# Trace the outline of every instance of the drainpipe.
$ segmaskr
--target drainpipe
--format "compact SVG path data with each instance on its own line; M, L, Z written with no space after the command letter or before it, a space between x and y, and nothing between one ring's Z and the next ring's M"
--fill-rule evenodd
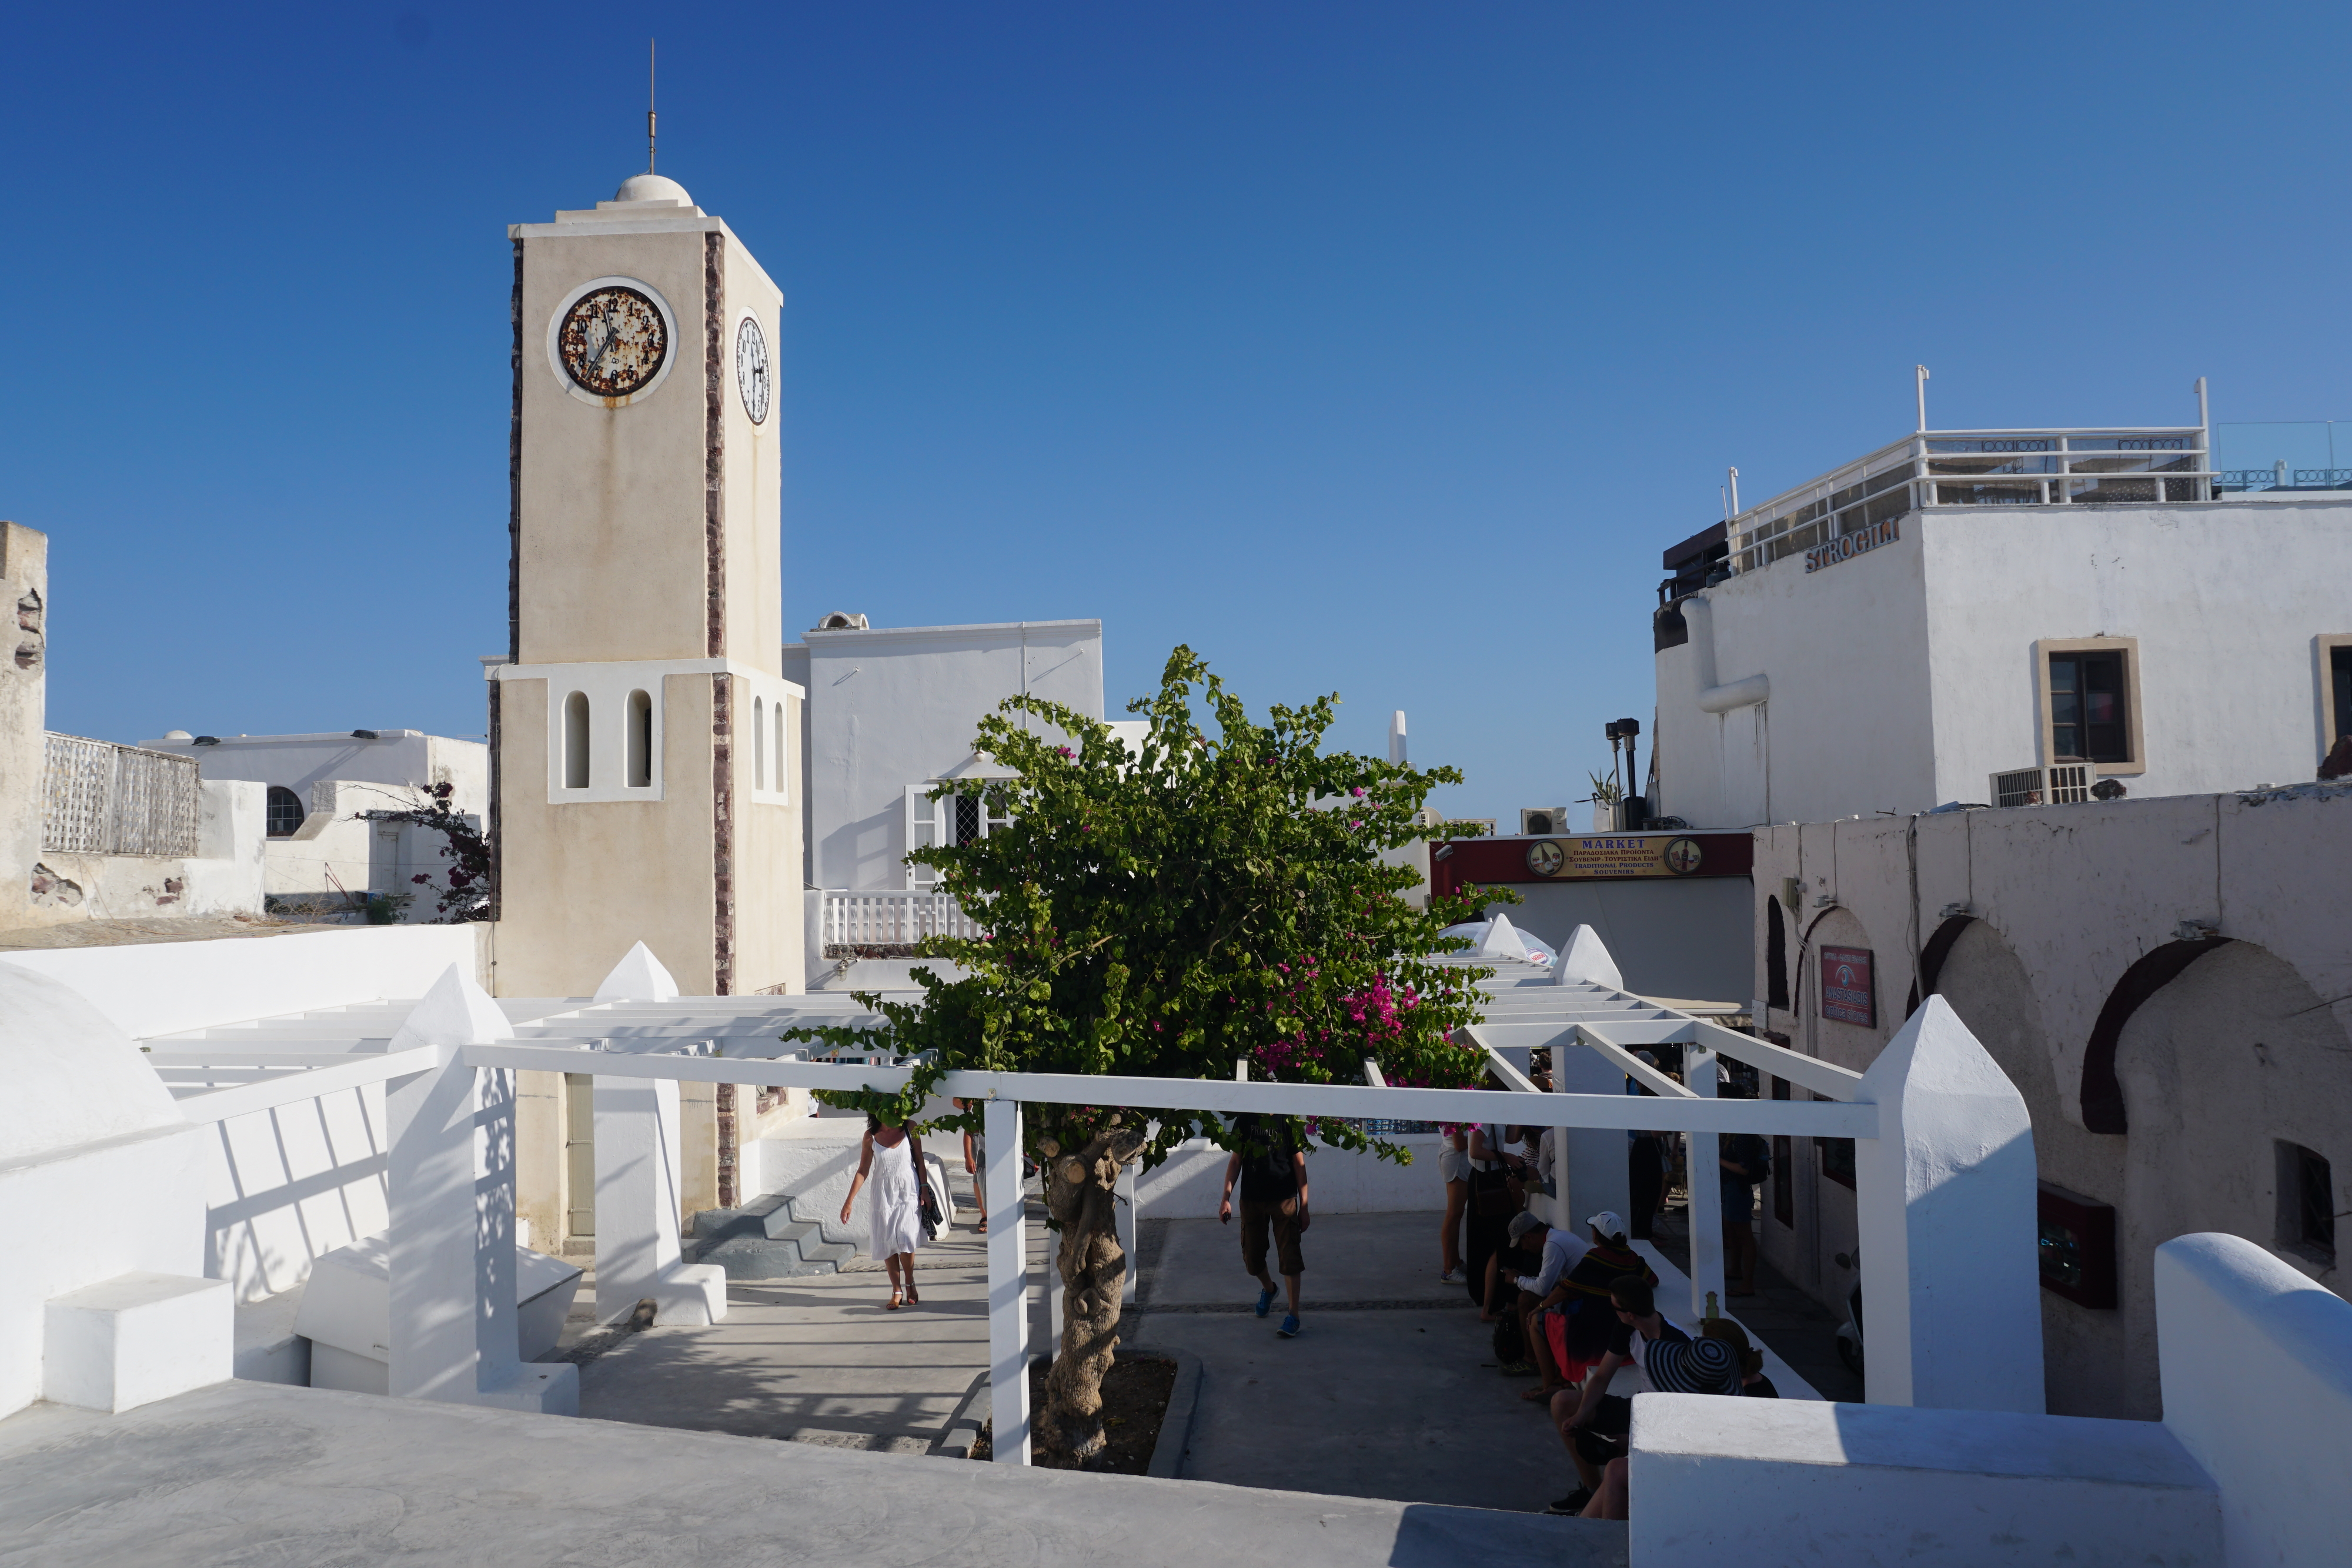
M1769 692L1769 677L1761 673L1727 683L1718 682L1711 603L1704 593L1684 600L1682 609L1694 654L1698 706L1705 713L1720 714L1767 702Z

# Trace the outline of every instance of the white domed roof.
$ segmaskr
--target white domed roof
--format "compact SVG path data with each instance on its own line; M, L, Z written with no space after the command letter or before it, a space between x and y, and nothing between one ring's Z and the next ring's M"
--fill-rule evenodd
M676 181L652 173L640 173L630 177L622 183L614 199L619 202L667 201L689 206L694 204L687 190Z
M169 1092L130 1038L71 987L17 965L0 961L0 1082L8 1087L0 1099L0 1161L158 1128L187 1125Z

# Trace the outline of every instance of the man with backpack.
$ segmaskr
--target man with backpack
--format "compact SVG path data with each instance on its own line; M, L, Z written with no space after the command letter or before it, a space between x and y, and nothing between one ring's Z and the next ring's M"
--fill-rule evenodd
M1233 1220L1235 1182L1240 1186L1242 1229L1240 1239L1244 1266L1262 1286L1254 1312L1260 1318L1267 1317L1276 1288L1265 1269L1270 1232L1286 1288L1288 1310L1277 1331L1283 1338L1296 1337L1300 1331L1300 1291L1304 1264L1299 1240L1309 1223L1306 1155L1294 1137L1288 1120L1244 1113L1234 1118L1234 1148L1228 1162L1219 1218L1222 1223Z

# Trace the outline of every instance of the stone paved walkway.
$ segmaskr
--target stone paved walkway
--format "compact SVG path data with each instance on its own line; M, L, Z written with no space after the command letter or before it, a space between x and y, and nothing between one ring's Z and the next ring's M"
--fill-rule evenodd
M983 1376L987 1360L985 1239L975 1232L958 1172L958 1211L950 1231L917 1253L921 1304L889 1312L887 1276L863 1256L844 1272L768 1282L731 1281L728 1319L709 1327L658 1327L622 1337L582 1365L582 1415L590 1417L899 1453L929 1454ZM1032 1262L1042 1259L1042 1225L1031 1223ZM1045 1304L1033 1292L1032 1315L1041 1340ZM576 1343L586 1324L575 1322L566 1343ZM593 1280L583 1284L582 1301L593 1300Z
M1536 1511L1575 1486L1571 1466L1538 1406L1517 1397L1531 1379L1502 1376L1465 1287L1437 1280L1436 1215L1318 1215L1304 1238L1303 1333L1286 1342L1274 1333L1279 1318L1250 1316L1257 1288L1243 1270L1235 1231L1212 1219L1146 1221L1139 1308L1128 1341L1140 1348L1181 1348L1202 1358L1203 1379L1182 1477L1233 1484L1517 1511Z

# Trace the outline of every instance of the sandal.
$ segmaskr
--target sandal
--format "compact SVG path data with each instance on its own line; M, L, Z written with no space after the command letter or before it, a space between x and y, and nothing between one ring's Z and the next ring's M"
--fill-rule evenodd
M1519 1397L1528 1402L1549 1402L1554 1395L1571 1386L1564 1384L1550 1387L1539 1386L1521 1391Z
M906 1287L905 1297L908 1305L920 1305L920 1299L918 1290L910 1283Z
M975 1229L976 1234L984 1235L988 1233L987 1220L983 1217L977 1224Z
M895 1286L886 1310L890 1311L896 1311L900 1310L902 1303L902 1291Z

